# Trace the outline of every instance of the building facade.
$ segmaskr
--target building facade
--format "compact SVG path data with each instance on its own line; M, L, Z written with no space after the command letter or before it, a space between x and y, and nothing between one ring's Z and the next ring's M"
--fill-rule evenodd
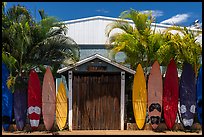
M95 17L91 17L73 20L68 21L64 21L64 22L68 28L67 35L70 37L79 45L80 49L80 60L88 57L97 53L101 55L110 59L114 59L110 56L110 51L107 50L105 46L107 42L108 38L105 34L106 26L114 21L119 20L118 18L107 17L101 16L93 16ZM168 28L172 26L170 25L166 25L162 24L152 23L152 29L155 29L156 32L162 32ZM125 56L123 53L118 53L118 55L116 55L116 62L120 62L124 60ZM119 29L115 29L110 33L116 33L121 32ZM202 44L202 34L198 37L198 41ZM130 20L125 20L128 21L131 25L135 24ZM199 29L194 29L192 28L193 31L199 31L203 31ZM172 31L172 33L176 33L176 31ZM156 24L156 29L155 27Z
M65 76L68 84L68 98L69 102L68 109L68 124L70 130L91 129L97 129L104 130L109 129L120 130L124 130L127 122L128 115L127 113L133 110L126 110L133 107L127 105L132 104L131 99L131 92L132 88L129 84L128 80L135 75L135 71L118 63L124 61L125 55L119 52L114 61L109 50L106 49L106 45L108 38L105 34L106 26L114 21L118 20L117 18L113 18L100 16L93 17L85 18L74 20L66 21L64 22L68 28L67 34L66 35L72 38L78 45L80 49L80 61L75 64L74 66L70 66L59 69L58 73ZM172 26L169 25L156 24L152 24L152 29L156 26L156 32L161 32ZM198 41L202 44L202 35L199 35ZM115 29L112 33L120 32L120 30ZM126 21L133 25L133 22L129 20ZM193 31L202 31L196 29ZM172 33L176 33L176 31L172 31Z

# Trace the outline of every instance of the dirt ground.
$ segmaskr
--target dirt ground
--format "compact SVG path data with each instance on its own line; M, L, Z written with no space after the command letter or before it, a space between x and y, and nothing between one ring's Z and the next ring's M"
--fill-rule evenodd
M66 128L62 131L58 131L58 129L55 123L52 130L54 132L46 131L44 124L40 124L37 131L31 132L31 128L29 124L26 124L23 131L17 131L16 126L15 124L11 124L8 132L5 132L2 127L2 135L202 135L202 127L201 125L197 123L193 124L192 128L193 129L187 132L182 128L181 124L175 124L172 131L169 131L165 125L164 123L160 123L158 127L159 130L156 132L151 129L151 125L146 123L144 129L140 130L136 128L136 124L131 123L125 126L127 126L127 129L123 130L76 130L68 131L68 128Z
M45 131L38 132L40 131L32 132L18 131L10 132L6 132L2 131L2 135L202 135L202 131L201 131L197 133L195 132L191 133L193 132L175 131L170 131L156 132L149 130L122 130L124 131L118 130L75 130L71 131L63 130L65 131L51 132L53 133Z

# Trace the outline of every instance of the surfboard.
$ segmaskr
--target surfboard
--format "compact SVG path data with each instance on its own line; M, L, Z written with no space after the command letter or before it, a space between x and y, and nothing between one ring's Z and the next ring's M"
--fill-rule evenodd
M69 98L68 94L69 96L68 91L68 84L65 76L63 75L61 75L61 78L66 90L67 102L67 104L69 104L69 100L67 99ZM69 110L68 112L69 108L69 105L67 105L67 112L68 110L67 115L67 124L68 122L68 114Z
M67 81L65 76L61 75L62 81L64 84L66 91L66 95L68 99L68 88Z
M56 106L56 100L55 85L53 76L51 71L49 67L47 67L46 70L45 74L44 74L42 90L42 110L43 120L46 130L51 130L51 129L53 126L55 118Z
M149 77L148 82L148 116L149 118L153 129L155 129L159 126L158 125L160 122L162 110L162 100L163 92L162 77L159 63L157 62L159 61L155 61L151 68Z
M64 86L65 86L67 99L68 99L68 88L66 78L65 76L61 75L61 77L59 78L54 79L56 80L56 94L57 96L58 89L61 82L63 82Z
M60 130L61 130L66 126L67 114L67 101L66 90L63 82L60 82L60 83L57 94L56 99L56 122Z
M132 102L134 115L136 123L139 129L142 129L144 125L146 117L147 101L147 95L146 86L146 82L143 69L141 65L142 64L138 64L135 75L134 74L134 79L132 93Z
M178 109L178 102L179 90L178 76L177 67L175 62L174 59L171 59L169 65L168 63L167 70L165 76L164 82L163 99L163 106L164 118L166 125L169 128L167 129L172 129L175 123Z
M196 84L197 88L197 95L196 93L197 97L197 105L196 103L197 110L197 114L199 123L202 125L202 65L201 68L200 68L197 80L197 86Z
M189 128L191 127L194 121L195 110L196 106L196 95L195 74L193 70L192 65L188 63L184 63L183 70L181 75L179 88L180 96L180 110L182 122L184 126L184 127Z
M8 131L12 118L12 114L13 110L12 112L13 102L13 95L11 91L12 90L9 90L6 83L7 83L7 80L9 76L9 71L6 65L2 62L2 125L4 130L7 131Z
M57 96L58 89L60 84L62 80L62 78L55 78L56 88L56 94Z
M16 90L15 88L14 95L14 113L16 124L17 129L19 130L23 130L24 127L26 122L27 114L27 88L25 88L25 82L22 77L17 77L16 79L16 83L20 83L18 88Z
M41 112L42 104L42 94L40 80L38 76L38 75L34 69L31 69L30 71L28 85L28 116L31 128L33 129L31 130L36 130L38 128L40 121Z

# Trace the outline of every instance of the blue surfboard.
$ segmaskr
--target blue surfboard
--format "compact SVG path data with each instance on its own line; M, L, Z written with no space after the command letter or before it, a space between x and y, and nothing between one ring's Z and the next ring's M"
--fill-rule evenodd
M13 95L12 93L8 88L6 84L8 76L9 76L9 72L5 64L2 61L2 124L5 131L8 131L12 118L12 113L13 99Z
M197 105L196 103L197 107L197 113L198 119L201 125L202 125L202 65L201 68L200 68L197 80Z
M195 74L193 70L192 65L188 63L184 63L183 71L182 71L179 88L180 94L180 105L181 121L186 128L189 129L192 125L194 121L195 112L196 106L196 81Z

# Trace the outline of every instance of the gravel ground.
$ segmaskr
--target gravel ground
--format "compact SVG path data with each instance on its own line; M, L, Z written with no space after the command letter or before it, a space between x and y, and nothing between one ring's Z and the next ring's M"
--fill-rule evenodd
M6 132L2 131L2 135L202 135L202 131L198 132L200 133L193 132L195 133L190 132L176 131L178 132L168 131L160 132L156 132L149 130L122 130L124 131L118 130L75 130L71 131L63 130L65 131L51 132L53 133L44 131L38 132L40 131L32 132L19 131L11 132Z

